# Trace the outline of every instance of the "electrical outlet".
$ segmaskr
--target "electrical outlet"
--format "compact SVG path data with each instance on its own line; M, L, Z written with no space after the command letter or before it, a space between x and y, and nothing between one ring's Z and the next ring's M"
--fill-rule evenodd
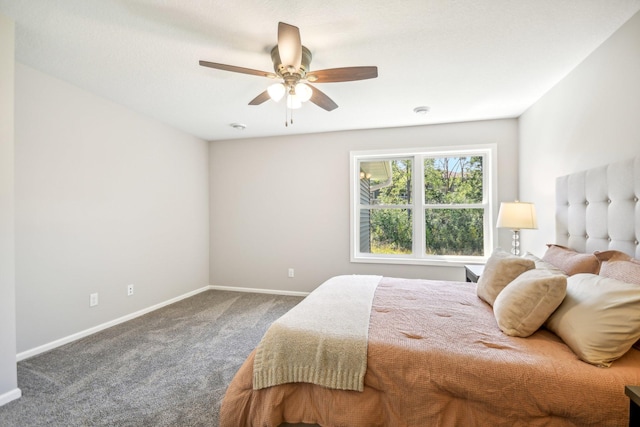
M127 296L132 296L134 293L134 286L133 284L129 284L127 288Z
M94 293L90 294L90 307L97 306L98 304L98 293Z
M293 278L294 276L294 270L293 268L289 268L288 271L288 276L289 278Z

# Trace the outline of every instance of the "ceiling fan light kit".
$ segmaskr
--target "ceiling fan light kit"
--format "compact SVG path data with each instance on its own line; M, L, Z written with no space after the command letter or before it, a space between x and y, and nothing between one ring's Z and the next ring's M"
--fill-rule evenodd
M288 88L282 83L276 83L269 86L267 89L269 96L273 101L278 102L282 99L286 92L288 99L293 98L297 101L301 102L305 102L309 101L311 97L313 92L309 86L303 83L298 83L294 86Z
M320 83L343 82L370 79L378 77L377 66L347 67L310 71L310 65L312 57L310 50L301 44L300 32L297 27L281 22L278 25L278 43L271 51L271 57L275 73L267 72L229 65L210 62L201 60L199 65L221 70L265 77L272 79L281 78L281 82L269 86L266 90L250 101L248 105L259 105L271 99L277 102L287 95L286 103L288 110L300 108L303 102L310 101L327 111L331 111L339 106L324 93L308 83Z

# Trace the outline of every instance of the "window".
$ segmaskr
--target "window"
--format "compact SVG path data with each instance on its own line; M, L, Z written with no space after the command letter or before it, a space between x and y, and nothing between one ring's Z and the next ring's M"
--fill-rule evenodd
M443 149L428 149L413 151L397 151L351 152L351 260L357 262L427 263L436 262L465 262L484 259L491 252L493 235L491 224L495 178L492 164L495 151L495 145Z

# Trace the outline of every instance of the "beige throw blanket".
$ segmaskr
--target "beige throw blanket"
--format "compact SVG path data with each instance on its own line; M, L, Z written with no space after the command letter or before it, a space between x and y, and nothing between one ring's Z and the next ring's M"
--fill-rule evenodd
M300 382L311 383L334 389L362 391L367 364L367 346L369 322L372 302L376 288L382 276L337 276L326 281L295 307L271 325L256 350L253 373L253 388L257 390L285 383Z

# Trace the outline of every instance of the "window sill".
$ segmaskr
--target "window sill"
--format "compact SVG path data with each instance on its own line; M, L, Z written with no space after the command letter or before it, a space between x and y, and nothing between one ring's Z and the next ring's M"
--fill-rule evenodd
M467 257L445 257L447 256L420 259L416 258L386 257L362 257L364 256L356 257L352 256L350 262L355 263L392 264L411 265L438 266L463 266L467 264L483 264L487 262L488 257L469 256Z

